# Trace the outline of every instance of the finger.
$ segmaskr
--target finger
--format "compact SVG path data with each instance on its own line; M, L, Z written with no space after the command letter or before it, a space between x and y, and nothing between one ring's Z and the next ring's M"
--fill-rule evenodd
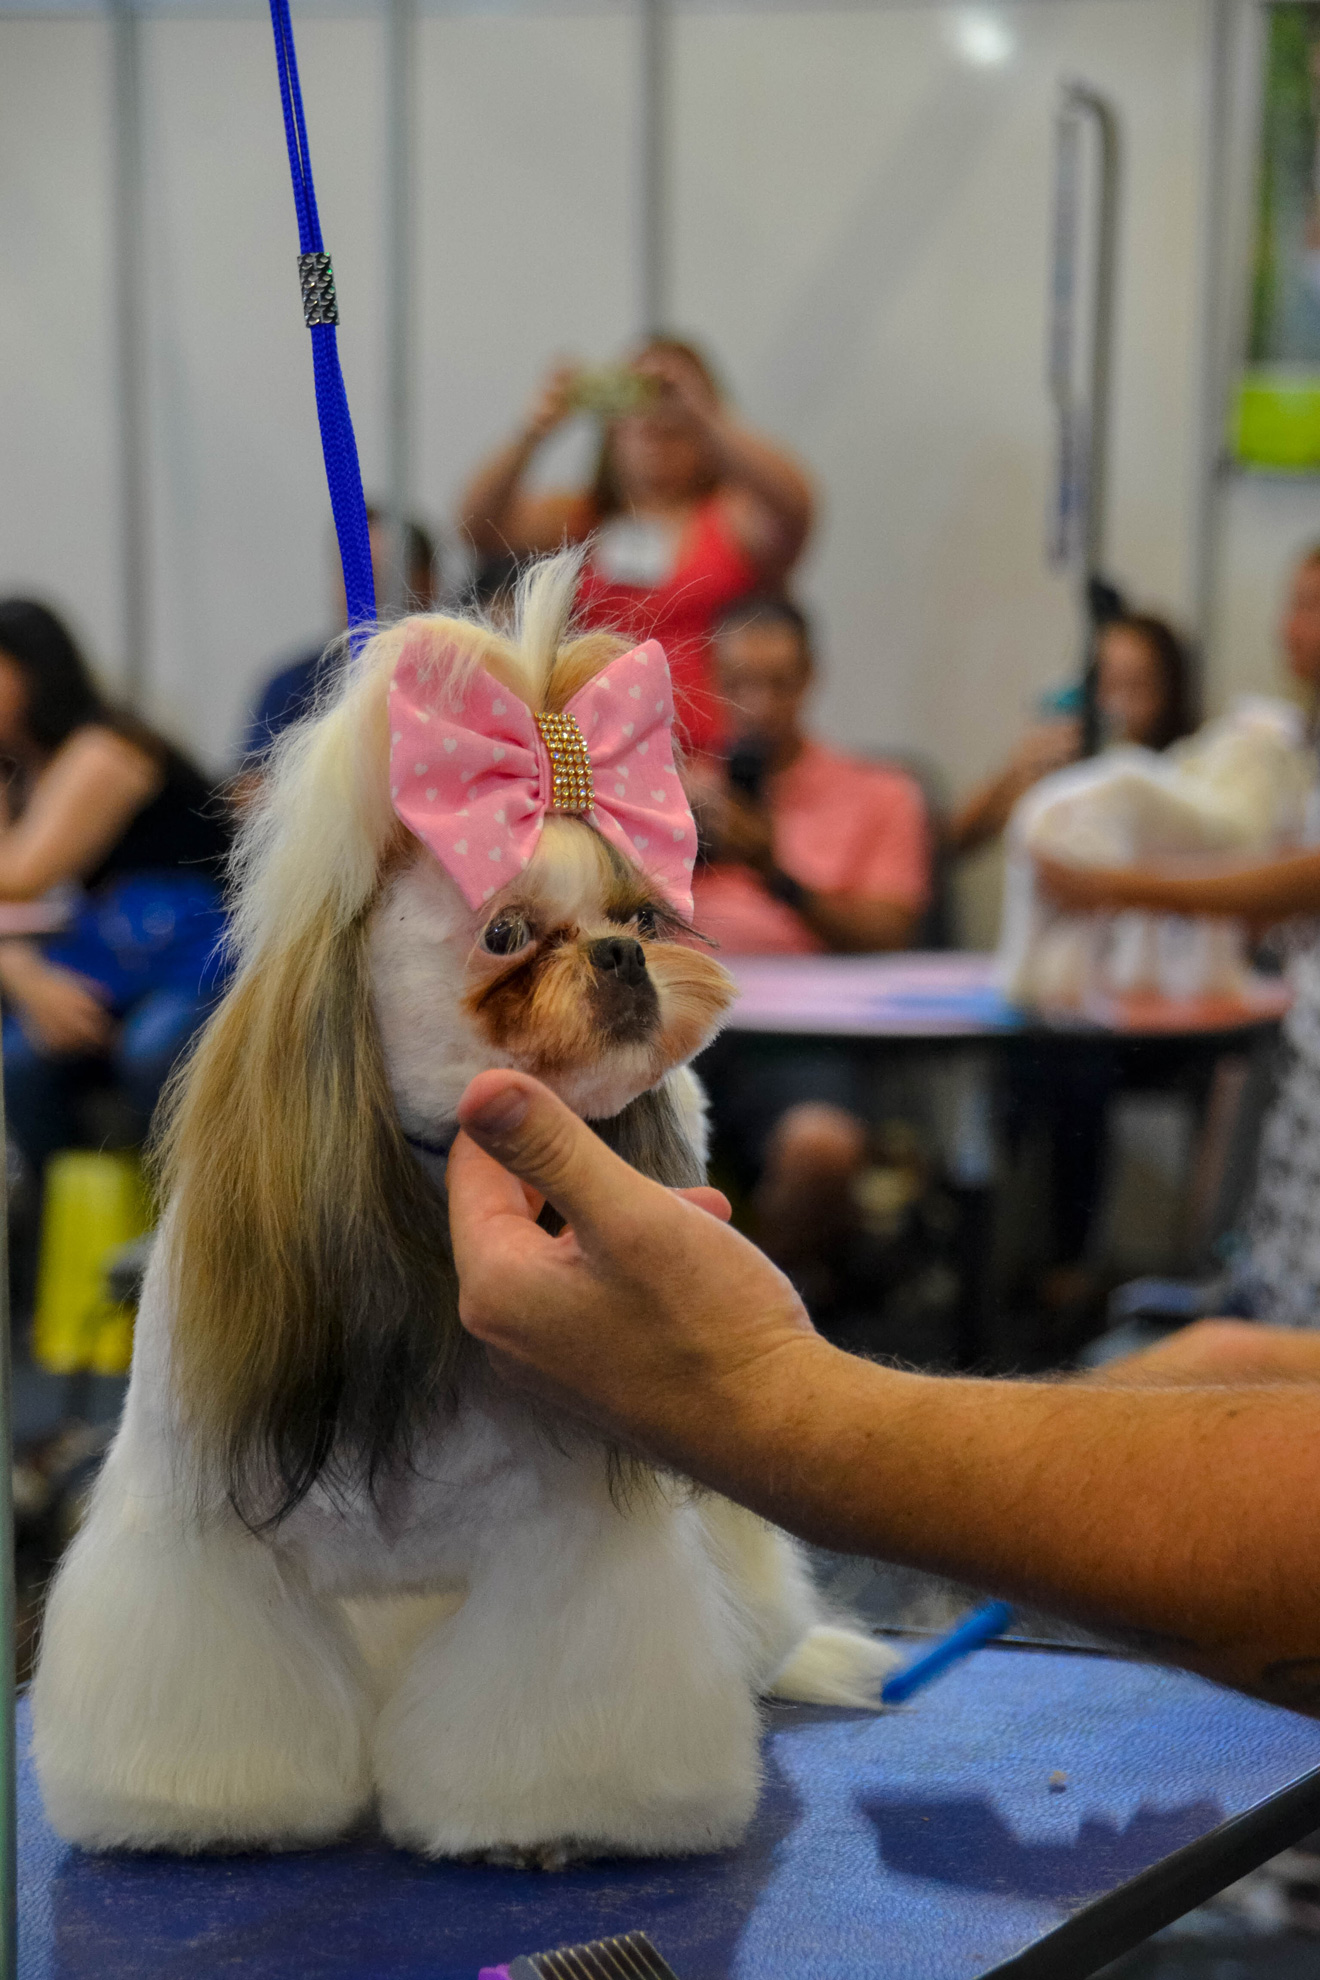
M470 1139L461 1133L452 1147L446 1169L451 1245L460 1285L497 1266L521 1268L528 1253L552 1242L536 1223L540 1207L539 1198Z
M476 1076L459 1102L458 1117L464 1132L518 1178L540 1192L574 1230L581 1242L641 1196L654 1198L653 1211L668 1202L668 1193L623 1162L560 1100L530 1075L492 1070Z
M459 1134L451 1151L447 1171L451 1248L459 1286L459 1317L468 1330L489 1341L500 1337L510 1316L522 1313L529 1304L542 1311L563 1293L565 1267L572 1275L575 1258L560 1238L553 1238L535 1221L539 1199L466 1135Z
M540 1208L539 1197L465 1134L460 1132L452 1145L446 1167L446 1184L450 1202L452 1222L456 1205L464 1220L487 1222L503 1216L534 1224Z
M731 1221L732 1209L727 1197L719 1190L706 1186L675 1189L673 1193L721 1221L727 1223Z

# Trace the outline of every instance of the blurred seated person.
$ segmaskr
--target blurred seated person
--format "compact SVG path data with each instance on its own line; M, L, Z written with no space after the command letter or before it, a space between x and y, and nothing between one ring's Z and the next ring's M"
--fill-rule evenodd
M461 503L461 523L479 558L530 555L590 542L578 594L579 623L662 640L669 658L679 717L691 748L712 749L722 741L721 713L711 678L711 629L731 604L753 592L780 587L798 559L811 527L814 497L805 473L784 450L743 424L728 408L709 363L693 345L659 336L646 342L625 365L601 374L562 365L551 372L517 434L476 470ZM595 470L587 488L540 490L528 487L529 471L543 443L575 413L594 410L603 430Z
M1094 697L1096 737L1101 747L1130 743L1161 751L1198 726L1191 658L1184 642L1165 620L1155 615L1124 613L1108 621L1098 634L1094 669L1086 692ZM953 852L968 853L1001 835L1019 798L1042 778L1078 759L1083 753L1084 716L1080 710L1075 714L1061 711L1029 728L1004 766L972 792L955 811L946 829Z
M728 955L885 951L910 946L926 905L931 871L930 831L921 789L907 773L843 753L810 736L804 720L816 673L809 628L801 611L782 597L753 597L734 607L719 623L714 641L718 682L733 740L727 757L698 759L689 768L689 785L707 858L694 877L694 923ZM701 1059L722 1150L754 1194L760 1240L775 1259L815 1288L829 1278L829 1257L852 1221L851 1185L864 1164L868 1144L854 1054L827 1041L763 1051L730 1035Z
M1073 911L1143 909L1159 913L1235 916L1259 933L1293 922L1284 935L1294 1002L1283 1026L1284 1052L1275 1094L1264 1124L1243 1251L1232 1267L1230 1300L1237 1312L1281 1325L1320 1326L1320 919L1320 848L1312 843L1264 860L1155 861L1118 868L1079 867L1051 860L1037 861L1043 886L1058 904ZM1290 675L1306 692L1314 717L1320 697L1320 543L1305 552L1293 574L1278 634Z
M136 1133L144 1135L164 1079L206 1015L220 987L216 951L223 929L222 880L228 840L223 808L200 771L163 737L106 701L65 625L40 603L0 600L0 759L8 768L7 804L0 832L0 902L31 901L61 886L78 890L66 932L45 940L0 939L5 1107L10 1132L38 1173L49 1153L77 1143L75 1103L82 1088L111 1076L130 1105Z
M511 633L514 625L517 587L525 562L509 552L500 556L485 557L478 560L461 598L461 610L484 618L500 632Z
M1109 1107L1116 1093L1135 1076L1121 1046L1097 1042L1081 1053L1067 1041L1041 1036L1016 1055L1007 1085L1009 1145L1019 1142L1036 1123L1043 1125L1049 1149L1049 1221L1047 1262L1034 1291L1046 1314L1084 1313L1099 1294L1086 1258L1105 1183ZM1026 753L1020 753L1016 780L1008 770L992 783L968 800L951 823L956 845L963 851L1002 829L1018 797L1038 779L1081 755L1083 731L1093 727L1100 749L1132 744L1159 751L1193 732L1198 723L1193 655L1186 642L1163 617L1124 611L1101 627L1086 698L1093 701L1094 717L1044 724L1032 733L1041 744L1031 772ZM1162 1086L1185 1076L1176 1047L1159 1054L1147 1051L1141 1081ZM1057 760L1049 761L1049 730L1060 750Z
M313 711L322 688L330 682L343 657L336 638L345 630L347 616L342 572L337 549L333 557L335 630L300 654L282 664L264 685L243 741L242 759L245 765L254 765L282 731ZM406 564L405 609L410 612L435 611L439 594L439 571L434 540L418 522L410 519L404 526ZM367 510L378 610L387 616L394 551L390 521L379 508L369 504Z

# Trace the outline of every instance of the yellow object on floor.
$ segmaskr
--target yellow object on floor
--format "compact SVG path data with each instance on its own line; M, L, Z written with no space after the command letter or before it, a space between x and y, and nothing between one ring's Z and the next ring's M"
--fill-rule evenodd
M110 1299L105 1270L113 1252L151 1228L151 1210L139 1159L130 1152L64 1151L47 1163L32 1345L35 1360L55 1374L85 1370L110 1375L125 1373L132 1355L133 1310Z

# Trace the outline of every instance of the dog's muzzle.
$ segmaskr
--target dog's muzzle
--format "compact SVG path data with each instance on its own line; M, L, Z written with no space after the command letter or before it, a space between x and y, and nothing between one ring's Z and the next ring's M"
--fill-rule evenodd
M612 937L597 940L591 944L588 952L594 969L606 978L612 976L621 984L634 987L648 981L645 954L640 942L627 937Z
M658 999L648 971L643 946L635 939L621 936L598 939L589 945L588 956L596 977L594 999L602 1026L616 1042L639 1040L649 1032L658 1018Z

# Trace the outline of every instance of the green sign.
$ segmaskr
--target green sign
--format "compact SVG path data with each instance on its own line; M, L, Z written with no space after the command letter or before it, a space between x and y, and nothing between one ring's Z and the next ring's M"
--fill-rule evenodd
M1246 465L1274 471L1320 473L1320 4L1280 4L1269 8L1248 362L1234 408L1232 443L1235 456Z

